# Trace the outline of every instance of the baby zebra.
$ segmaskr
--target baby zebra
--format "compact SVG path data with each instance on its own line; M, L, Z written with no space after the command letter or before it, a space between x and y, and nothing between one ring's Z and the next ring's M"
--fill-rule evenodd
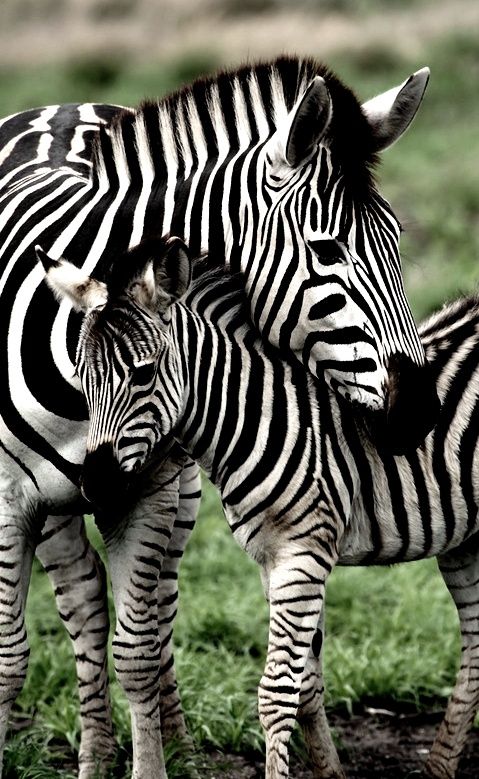
M237 543L259 564L270 607L270 627L266 664L259 688L259 716L266 735L266 778L288 777L288 743L296 719L302 724L316 779L344 777L325 719L321 673L322 607L327 577L336 564L385 564L437 555L441 572L459 611L463 644L461 669L443 721L425 767L427 777L452 778L478 704L479 626L478 490L477 465L479 418L479 298L459 299L423 325L422 337L443 405L438 424L421 448L401 457L391 455L384 445L374 445L370 429L381 439L381 418L364 419L321 381L311 381L300 364L286 359L262 341L251 323L241 282L223 270L204 273L190 286L191 263L180 239L158 240L156 256L151 255L151 243L128 277L125 265L121 270L123 311L130 304L153 345L151 364L138 368L144 375L143 387L112 441L115 454L153 430L157 443L165 446L173 435L204 468L221 493L227 519ZM86 390L102 329L109 327L105 310L85 317L77 355L77 369ZM68 284L69 263L62 261L50 281L60 295ZM130 334L117 328L113 360L124 353ZM113 409L104 407L101 416L106 430ZM74 292L79 296L93 292L87 283ZM333 242L327 243L328 260L333 262ZM336 245L335 262L342 263L341 247ZM189 290L183 302L174 303Z

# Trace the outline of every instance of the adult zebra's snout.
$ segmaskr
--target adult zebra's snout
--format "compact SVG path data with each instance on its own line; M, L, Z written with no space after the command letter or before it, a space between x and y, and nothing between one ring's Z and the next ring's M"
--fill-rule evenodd
M129 484L128 476L123 472L115 455L112 443L103 443L94 450L87 453L84 462L81 481L81 490L85 498L96 507L103 510L114 510L120 507L125 497Z
M433 374L428 363L419 366L404 355L396 354L390 358L388 366L388 382L385 407L383 412L373 415L370 430L377 445L396 455L403 455L414 451L424 440L436 423L440 409L440 403Z

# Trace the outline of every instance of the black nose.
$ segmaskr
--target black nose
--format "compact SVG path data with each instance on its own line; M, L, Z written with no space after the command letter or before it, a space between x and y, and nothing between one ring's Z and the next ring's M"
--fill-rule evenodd
M87 453L84 462L81 481L81 489L84 496L95 507L102 509L113 509L120 505L128 487L128 481L126 475L122 472L114 454L112 444L103 443L96 450Z
M385 412L374 415L374 420L370 428L375 443L395 455L405 455L415 450L424 440L436 423L440 410L440 403L437 393L435 379L429 364L418 366L408 358L402 355L393 355L388 366L389 386Z

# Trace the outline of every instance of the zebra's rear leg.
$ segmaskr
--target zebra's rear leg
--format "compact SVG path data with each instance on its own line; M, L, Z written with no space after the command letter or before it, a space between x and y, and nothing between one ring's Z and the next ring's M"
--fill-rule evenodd
M324 607L313 639L301 685L300 699L297 718L303 732L305 742L310 760L314 779L345 779L345 774L341 766L338 754L332 738L324 706L324 685L322 671L322 652L324 632Z
M58 611L71 639L74 649L80 705L81 737L79 755L79 779L91 779L103 774L115 755L117 747L113 732L108 686L107 651L109 624L106 579L104 567L100 558L88 541L83 518L79 516L52 517L48 518L43 531L37 554L53 585Z
M171 739L180 739L188 746L192 746L192 742L188 734L179 694L174 662L173 647L173 627L178 605L178 573L179 565L196 520L201 500L201 481L199 467L191 460L183 469L180 479L180 491L178 512L160 575L159 586L158 612L161 646L160 689L160 712L162 737L165 742Z
M267 659L264 673L259 686L258 697L259 717L266 736L266 779L282 779L289 776L289 740L297 718L302 684L312 640L320 618L324 596L325 582L337 559L337 541L331 524L328 529L317 530L303 548L297 541L275 555L275 559L267 574L269 586L270 622Z
M462 641L461 663L454 689L449 699L445 716L440 726L427 761L425 771L426 775L435 779L451 779L455 776L460 757L479 704L479 544L476 538L473 545L470 541L457 550L442 556L438 560L440 571L458 609Z

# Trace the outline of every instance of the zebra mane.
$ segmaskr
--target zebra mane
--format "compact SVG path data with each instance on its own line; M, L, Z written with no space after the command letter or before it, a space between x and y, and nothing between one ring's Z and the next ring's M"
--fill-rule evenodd
M479 327L479 293L463 296L453 301L445 303L443 307L429 316L419 325L418 330L424 344L427 345L445 337L449 334L455 333L462 328Z
M351 188L364 196L373 185L373 169L377 161L371 129L353 92L327 67L314 59L283 56L272 61L246 65L235 70L225 70L207 78L201 78L158 101L147 101L134 110L124 109L108 126L100 128L93 150L93 178L106 179L113 185L121 173L140 185L145 174L161 183L166 177L166 160L175 159L185 165L192 153L185 149L184 138L192 139L192 129L200 125L208 156L215 158L218 154L218 137L223 138L232 151L249 147L270 137L315 75L325 78L333 102L333 116L326 140L331 150L332 157Z

